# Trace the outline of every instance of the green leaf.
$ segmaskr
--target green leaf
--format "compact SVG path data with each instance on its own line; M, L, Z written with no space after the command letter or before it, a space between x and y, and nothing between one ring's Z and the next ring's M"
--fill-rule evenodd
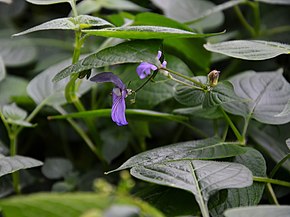
M135 177L145 181L182 189L193 193L204 217L204 213L208 213L207 203L211 195L218 190L232 188L243 188L251 185L253 181L251 171L246 167L241 164L225 162L206 161L198 160L181 160L177 161L171 161L149 164L151 165L135 166L129 172Z
M2 109L3 116L4 116L7 122L8 123L16 125L18 125L26 127L30 127L34 126L30 123L24 120L27 116L27 112L24 110L20 108L14 103L10 105L4 105Z
M43 163L40 161L36 160L32 158L16 155L17 156L7 157L1 157L0 160L0 166L1 170L0 171L0 177L4 176L5 175L22 169L26 169L34 167L41 166Z
M14 36L18 36L27 34L32 32L44 30L52 30L50 29L59 30L77 30L86 28L97 27L105 27L112 26L114 25L110 23L103 19L96 17L85 15L81 15L76 17L60 18L52 20L31 28L22 32L12 35Z
M186 25L169 18L162 15L150 12L143 12L145 13L140 13L136 15L134 21L132 25L134 26L143 25L159 26L168 27L185 30L187 31L191 31L193 30Z
M46 159L45 160L43 166L41 169L41 170L45 177L46 177L49 179L57 179L64 178L73 170L73 166L71 162L69 160L62 158L48 158Z
M75 64L68 67L59 72L53 79L54 82L59 81L64 78L74 73L78 73L85 70L107 66L125 63L130 63L149 62L155 64L159 62L156 58L157 53L160 45L160 41L155 40L143 41L138 40L136 41L125 42L112 47L107 48L89 56L79 61Z
M222 24L224 20L224 16L220 11L196 23L192 22L198 20L204 13L210 9L214 8L216 6L212 2L204 0L194 0L196 1L186 0L181 1L179 0L151 0L153 3L163 10L164 14L168 17L182 22L194 23L191 26L196 29L213 28L218 26Z
M28 81L20 77L9 75L7 75L5 79L0 82L0 104L7 104L11 102L11 98L15 96L26 96L26 89L28 82Z
M123 27L107 28L97 30L91 29L93 30L83 30L81 31L90 35L100 36L107 37L111 37L127 39L155 39L178 38L196 38L207 37L219 34L221 33L210 33L206 34L196 33L179 29L167 27L155 26L127 26Z
M27 39L0 39L0 56L2 56L4 63L6 67L18 67L29 64L36 60L37 56L37 51L35 46L33 46L32 41L31 41Z
M188 108L181 108L173 110L173 114L174 113L182 115L190 116L194 117L198 117L208 119L217 119L223 117L223 115L219 110L217 107L205 108L202 107L202 105L199 105Z
M52 4L63 3L67 2L68 3L72 3L70 2L74 0L25 0L28 2L33 4L42 5L48 5Z
M276 42L256 40L233 40L231 41L224 42L213 44L205 44L204 46L207 50L218 53L237 58L248 60L263 60L272 58L282 54L289 54L290 52L290 45Z
M129 159L118 168L109 172L113 172L137 166L146 166L146 165L175 160L200 159L214 159L230 157L238 155L244 153L245 151L243 148L235 144L228 144L220 141L216 138L212 138L208 139L200 140L193 141L183 142L170 145L163 147L157 148L143 152L134 156Z
M290 206L282 205L283 206L267 205L259 205L261 206L243 207L235 208L227 210L224 212L225 217L247 217L251 216L260 217L271 217L275 216L284 217L288 217L290 214Z
M180 122L188 120L187 119L187 118L183 116L179 115L175 115L167 113L157 112L149 110L133 109L127 109L126 111L126 115L129 119L133 119L152 121L163 121L168 120ZM82 118L103 117L111 117L111 109L97 109L99 110L94 110L82 112L72 113L65 115L50 116L49 119L56 119L77 118Z
M238 75L232 78L231 81L234 86L235 91L238 96L247 100L240 102L235 101L228 104L224 104L223 106L225 110L233 114L240 115L244 117L250 116L260 122L270 124L282 124L290 122L290 116L276 116L281 113L286 105L290 99L290 86L283 76L281 70L277 71L269 72L261 72L257 73L253 71L248 71Z
M277 4L280 5L278 4L285 5L290 5L290 0L255 0L255 1L271 4Z
M108 209L109 210L112 205L125 206L136 206L140 211L140 216L164 217L164 215L154 208L146 203L139 200L124 196L114 196L114 197L106 195L91 193L78 193L76 192L72 193L64 193L60 194L54 193L44 193L21 196L16 196L0 200L0 206L6 217L40 217L73 217L88 216L89 212L98 210L102 217Z
M58 72L71 64L71 59L66 60L51 66L33 78L29 83L27 87L27 92L29 96L33 99L36 104L44 103L51 106L56 106L61 105L67 103L64 95L65 87L70 78L67 78L61 81L57 82L52 82L52 79ZM94 83L83 79L78 91L78 94L81 95L88 91Z
M245 188L239 189L227 189L227 197L225 201L218 205L213 207L211 211L212 216L222 216L223 212L227 209L235 207L250 206L257 205L260 201L262 197L264 190L265 184L261 183L254 182L251 186ZM256 150L252 148L246 147L247 152L238 156L234 158L233 162L242 164L252 171L254 176L266 177L266 163L264 158L262 154ZM219 197L213 196L209 202L209 206L212 202L216 203L222 192L218 192Z
M0 55L0 83L6 76L6 70L4 62L2 57Z
M212 90L207 92L202 103L202 107L205 108L210 108L214 107L228 103L230 104L230 103L239 101L239 102L244 100L236 95L232 84L228 81L221 81L223 82L219 82Z

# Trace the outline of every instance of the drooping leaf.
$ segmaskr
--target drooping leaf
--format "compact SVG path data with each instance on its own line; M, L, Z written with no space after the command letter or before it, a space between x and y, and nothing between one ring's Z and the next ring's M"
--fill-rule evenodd
M213 207L211 211L212 216L218 217L222 217L225 210L235 207L248 206L252 206L257 205L260 201L262 197L264 190L264 184L255 182L250 186L245 188L239 189L228 189L227 194L226 201L219 195L223 192L219 192L211 198L209 202L209 207L212 202L216 204L218 200L223 200L218 205ZM256 150L252 148L246 148L247 152L238 156L234 158L233 162L242 164L252 171L254 176L266 177L266 163L264 158L262 154Z
M102 217L104 216L104 212L108 209L113 205L121 205L136 206L140 211L140 215L146 216L163 217L165 216L162 213L146 203L140 200L132 199L131 197L121 196L116 196L112 197L107 195L91 193L73 193L46 193L34 194L23 196L12 197L0 200L0 204L2 211L5 215L5 217L28 217L40 217L38 216L47 217L77 217L84 216L88 217L89 212L96 210L98 210Z
M0 55L0 83L6 76L6 70L4 62L2 57Z
M0 82L0 93L1 91L0 98L0 104L2 105L6 104L11 103L11 98L17 96L27 96L26 93L26 89L28 82L28 81L20 77L9 75L7 75L5 79Z
M37 31L46 30L53 30L51 29L58 30L77 30L86 28L97 27L104 27L113 26L112 24L105 20L100 18L87 15L79 15L81 16L74 17L70 17L54 19L39 25L31 28L22 32L12 35L14 36L18 36L23 35Z
M248 71L238 75L234 77L230 80L234 86L235 93L240 97L246 99L246 100L239 102L235 101L228 104L224 104L223 107L229 112L233 114L240 115L244 117L250 116L255 119L263 123L274 124L282 124L286 123L290 121L290 116L276 116L281 113L286 105L290 99L290 85L285 79L282 74L282 70L270 72L261 72L257 73L253 71Z
M211 36L216 35L222 33L210 33L206 34L196 33L189 31L185 31L185 30L168 27L154 26L124 26L126 27L122 27L106 28L97 30L91 29L93 30L82 30L82 32L92 35L99 36L107 37L111 37L127 39L156 39L177 38L198 38Z
M66 3L71 3L72 0L25 0L28 2L33 4L42 5L48 5L52 4L63 3L68 2Z
M45 176L46 177L50 179L57 179L64 178L73 170L73 166L71 162L67 159L61 158L47 158L44 162L43 166L41 169L42 172Z
M37 55L37 50L30 40L26 39L0 39L0 56L2 56L5 66L10 67L17 67L29 64L33 62L36 59Z
M73 73L78 73L82 71L94 68L125 63L148 62L154 64L158 63L156 56L161 42L156 40L142 41L136 41L125 42L112 47L107 48L89 56L81 60L75 64L68 67L59 72L53 79L54 82L59 81Z
M284 217L288 217L290 214L290 206L282 205L283 206L267 205L259 205L261 206L242 207L230 209L225 211L224 215L226 216L224 217L248 217L252 216L259 217L271 217L275 216Z
M205 44L204 47L208 50L212 52L215 52L223 54L229 56L242 59L249 60L263 60L272 58L282 54L289 54L290 52L290 45L276 42L257 40L231 40L233 41L229 41L213 44Z
M290 5L290 0L255 0L255 1L271 4L277 4L280 5L278 4L285 5Z
M27 87L27 92L29 96L33 99L36 104L39 104L45 101L45 104L52 106L57 106L66 103L66 100L64 94L65 87L70 78L67 78L61 81L57 82L52 82L52 79L58 72L71 64L71 60L70 59L61 62L50 67L45 70L39 74L31 80ZM83 79L81 85L80 85L78 94L82 95L84 93L90 89L94 82L87 81L86 79Z
M16 155L17 156L5 157L1 157L0 160L0 177L5 175L22 169L26 169L34 167L40 166L43 164L42 162L32 158Z
M162 9L165 15L170 18L177 20L181 22L188 22L192 23L191 27L198 29L211 28L216 27L222 24L224 20L224 16L220 11L207 17L203 20L199 20L199 19L204 13L210 9L214 8L216 6L212 2L204 0L194 0L196 1L186 0L181 1L179 0L151 0L155 5ZM195 19L200 21L195 23L194 24Z
M230 144L225 143L220 141L216 138L210 138L210 139L191 141L178 143L170 145L163 147L157 148L143 152L132 157L115 170L110 172L118 171L132 167L139 166L146 166L146 165L158 163L175 160L196 159L213 159L224 158L238 155L243 153L246 151L241 147L236 145Z
M208 212L207 203L211 195L218 190L232 188L241 188L249 186L252 184L252 174L249 169L241 164L225 162L206 161L198 160L181 160L177 161L171 161L135 166L129 171L133 176L142 180L162 185L183 189L193 193L200 207L202 213Z

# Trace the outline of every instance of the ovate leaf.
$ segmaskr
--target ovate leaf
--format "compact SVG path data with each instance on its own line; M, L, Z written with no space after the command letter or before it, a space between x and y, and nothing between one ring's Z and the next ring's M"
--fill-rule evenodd
M52 30L50 29L59 30L77 30L87 28L96 27L113 26L112 24L100 18L86 15L81 15L76 17L62 18L54 19L29 29L19 33L12 35L14 36L18 36L27 34L32 32L44 30Z
M248 217L252 216L259 217L271 217L275 216L284 217L288 217L290 214L290 206L284 206L286 205L281 206L267 205L259 205L261 206L242 207L230 209L225 211L224 215L226 216L224 217Z
M149 62L153 64L158 63L156 57L160 45L160 41L155 40L143 41L134 41L126 42L116 45L117 46L107 48L89 56L79 61L75 64L68 67L59 72L53 79L54 82L58 81L68 76L73 73L78 73L85 70L106 66L120 64L124 63Z
M143 152L134 156L129 159L118 168L113 171L117 171L137 166L146 166L146 165L175 160L194 159L213 159L224 158L238 155L244 153L245 151L243 148L237 145L224 143L215 138L210 138L210 139L191 141L178 143L170 145L163 147L157 148Z
M142 180L151 182L162 185L183 189L193 193L201 209L202 213L207 212L207 203L211 195L218 190L232 188L241 188L249 186L252 184L252 174L249 169L241 164L225 162L206 161L196 160L183 160L179 161L173 161L157 163L144 166L135 166L129 171L133 176Z
M52 78L61 70L70 65L71 61L70 59L61 62L50 67L45 70L32 79L28 85L27 88L28 95L33 99L36 104L39 104L45 101L45 104L52 106L57 106L66 103L66 100L64 95L65 87L70 78L68 78L58 82L52 82ZM79 94L81 95L90 89L93 84L93 82L88 81L84 78L81 85L79 88Z
M22 169L26 169L34 167L40 166L43 164L42 162L28 157L20 156L16 155L18 156L6 157L1 157L0 160L0 177L5 175Z
M261 72L257 73L253 71L248 71L232 78L231 81L233 83L236 94L240 97L246 99L246 100L239 102L235 101L231 103L222 105L229 112L237 115L241 115L245 117L250 116L255 119L263 123L274 124L282 124L286 123L290 121L290 116L281 116L277 115L280 114L290 99L290 85L285 79L282 74L281 70L271 72Z
M219 33L212 33L206 34L196 33L189 31L173 28L169 27L153 26L126 26L126 27L104 28L105 29L93 30L83 30L81 31L91 35L107 37L111 37L127 39L156 39L177 38L195 38L206 37L218 34L221 34Z
M205 44L204 46L207 50L218 53L237 58L248 60L263 60L272 58L282 54L289 54L290 52L290 45L281 43L275 42L256 40L232 40L234 41L230 41L213 44Z

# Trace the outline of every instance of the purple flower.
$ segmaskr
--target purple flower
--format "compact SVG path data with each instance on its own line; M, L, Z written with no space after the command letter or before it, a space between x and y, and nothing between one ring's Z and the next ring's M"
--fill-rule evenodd
M151 74L151 70L154 71L158 69L158 67L150 63L146 62L142 62L137 68L136 71L138 75L141 78L139 79L143 79L145 78ZM161 56L162 56L162 52L160 51L158 51L157 59L160 60ZM162 65L163 68L166 68L167 62L164 60L161 65Z
M115 86L112 91L112 95L113 101L111 115L112 120L119 126L123 126L128 124L128 123L125 116L125 111L126 107L125 100L128 94L128 90L127 90L125 85L118 76L117 76L110 72L104 72L98 74L94 76L90 79L91 81L103 83L104 82L111 82L115 84Z

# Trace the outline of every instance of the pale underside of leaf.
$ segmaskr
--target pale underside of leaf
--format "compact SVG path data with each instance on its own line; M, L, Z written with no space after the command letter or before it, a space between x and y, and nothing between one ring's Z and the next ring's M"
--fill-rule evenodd
M33 4L42 5L48 5L52 4L63 3L68 2L66 3L71 3L72 0L25 0L28 2Z
M0 158L0 177L7 174L12 173L21 169L26 169L34 167L40 166L43 164L42 162L28 157L20 156L14 156L10 157L4 157Z
M270 4L277 4L286 5L290 5L290 0L255 0L257 1Z
M248 60L263 60L272 58L282 54L289 54L290 52L290 45L275 42L256 40L232 40L234 41L230 41L213 44L205 44L204 47L208 50L214 52L220 53L225 55L237 58Z
M5 78L6 74L6 70L4 62L2 57L1 56L0 54L0 81L1 81Z

